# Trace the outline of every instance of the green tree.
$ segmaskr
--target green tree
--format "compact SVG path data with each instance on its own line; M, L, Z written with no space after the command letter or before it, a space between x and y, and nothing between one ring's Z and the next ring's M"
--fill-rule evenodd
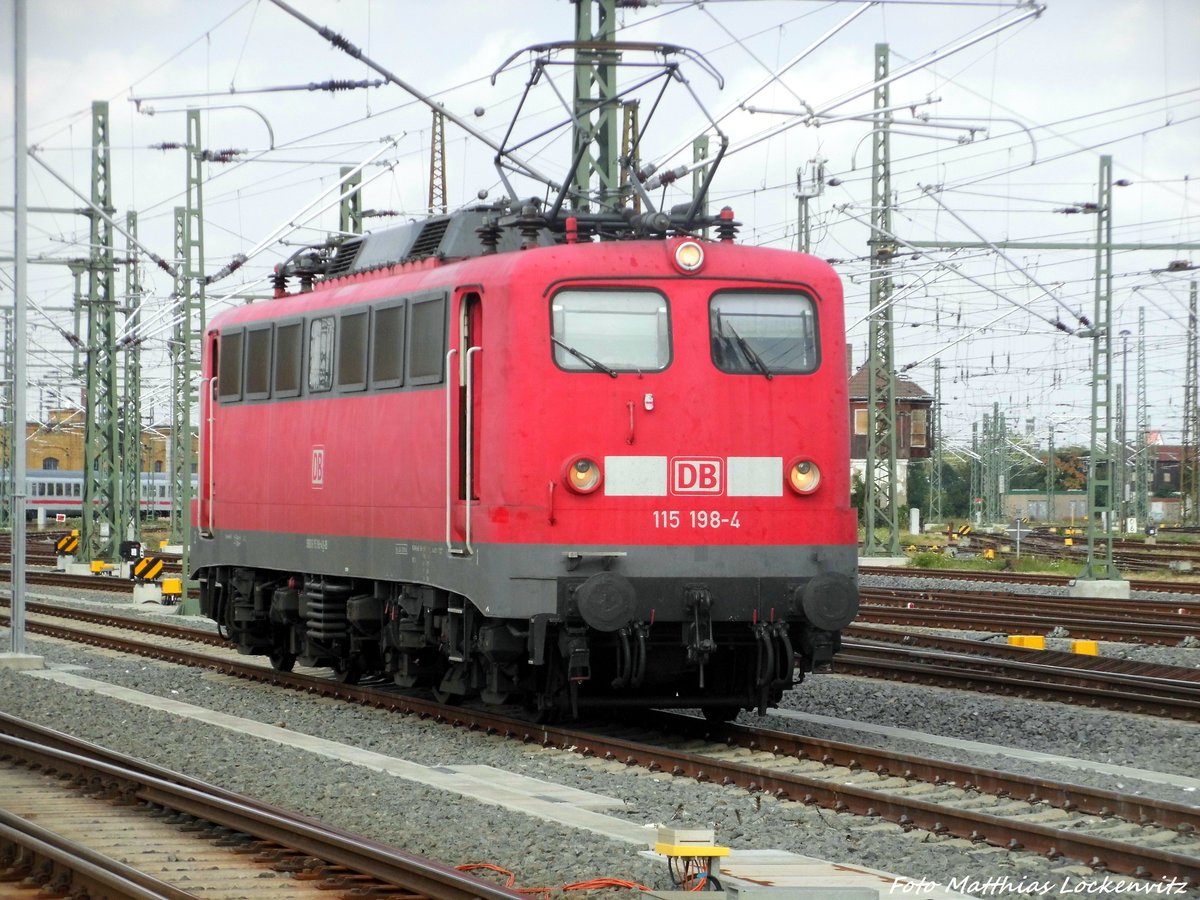
M924 517L928 517L931 498L929 472L935 461L931 459L927 461L916 461L910 460L907 470L906 495L908 507L921 509Z
M947 518L969 518L971 511L970 480L970 465L968 461L954 460L946 462L943 468L943 515Z
M858 521L861 525L864 521L865 489L865 483L862 475L855 470L852 474L851 492L850 505L857 510Z

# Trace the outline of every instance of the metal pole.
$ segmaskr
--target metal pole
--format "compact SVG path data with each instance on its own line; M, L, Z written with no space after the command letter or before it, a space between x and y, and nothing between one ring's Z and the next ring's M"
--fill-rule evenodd
M616 0L580 0L575 5L575 40L590 46L575 49L573 157L583 151L583 155L571 178L577 198L575 209L582 211L589 209L589 198L594 197L600 207L615 205L620 193L619 153L620 125L619 120L620 104L617 99L616 66L622 56L617 51L600 49L614 41L616 30ZM592 190L593 175L597 186ZM593 1L596 6L593 19Z
M92 132L91 213L88 308L87 370L86 377L87 392L81 549L89 559L116 562L118 537L124 518L123 510L118 410L120 399L117 388L116 333L116 300L115 296L109 114L108 101L95 101L92 105Z
M8 530L11 526L11 508L13 492L13 449L15 424L12 411L15 386L13 370L15 355L13 344L13 329L12 312L8 308L0 309L0 343L3 348L0 359L3 369L3 380L0 384L0 468L0 529Z
M1181 494L1181 522L1186 525L1195 525L1197 520L1197 491L1195 461L1196 455L1197 430L1200 425L1196 417L1198 388L1197 365L1197 283L1193 280L1190 285L1183 414L1183 436L1181 445L1179 481Z
M1056 472L1056 455L1054 435L1054 427L1051 425L1048 436L1047 477L1047 519L1051 522L1057 521L1055 514L1056 500L1055 486Z
M978 451L981 458L979 492L978 496L980 500L980 523L994 521L993 514L993 497L992 488L996 483L995 462L993 451L993 438L994 426L991 415L984 413L982 417L981 432L981 444Z
M176 300L176 317L170 348L171 372L171 435L168 457L171 504L169 518L169 542L181 548L188 543L188 517L190 510L184 503L191 477L190 398L188 359L191 345L192 319L191 286L185 271L187 253L184 240L187 211L185 207L175 207L173 236L175 266L174 292Z
M14 164L15 221L14 236L14 328L13 409L14 413L12 547L11 560L12 585L11 604L11 650L13 654L25 654L25 558L26 524L24 500L26 489L26 321L27 261L27 190L26 30L26 0L14 0L14 129L15 141Z
M896 248L892 230L890 168L889 45L881 43L874 47L875 90L874 99L875 118L872 136L873 156L871 231L869 242L871 254L868 384L869 421L866 464L864 556L900 555L897 495L897 450L895 380L893 361L893 326L891 265ZM890 532L886 541L876 535L876 527L884 527Z
M1125 480L1126 451L1125 438L1126 425L1124 417L1124 385L1123 381L1115 386L1115 442L1116 454L1112 462L1113 468L1112 489L1114 494L1112 504L1116 521L1116 528L1119 533L1125 533L1126 515L1124 490Z
M120 411L122 450L123 499L125 539L141 541L141 479L142 457L141 392L141 337L140 333L142 290L135 240L137 233L137 212L130 210L126 216L127 237L126 252L128 257L125 282L126 308L126 326L131 337L125 352L124 366L123 403Z
M981 522L981 508L976 501L982 502L983 461L979 441L979 422L972 422L971 449L972 453L970 466L971 480L970 507L969 518L977 524ZM984 418L986 432L986 414Z
M1150 492L1150 433L1149 407L1147 394L1145 328L1145 307L1138 308L1137 382L1136 412L1137 420L1137 453L1135 467L1135 514L1142 528L1149 524L1151 511Z
M447 214L447 195L445 145L445 117L443 111L435 109L432 114L429 194L428 211L430 215ZM361 234L361 225L356 231Z
M943 522L943 499L944 491L943 472L944 460L942 436L942 414L941 363L939 357L934 359L935 386L933 444L934 449L932 459L933 466L930 481L931 503L931 521L938 523Z
M1117 481L1119 485L1119 525L1122 533L1127 533L1130 510L1130 479L1128 470L1130 466L1128 401L1130 393L1128 377L1128 339L1131 333L1129 329L1124 329L1119 333L1122 340L1122 375L1121 390L1118 396L1118 429L1119 477Z
M354 189L361 186L362 179L361 170L356 173L349 167L341 167L340 173L345 191L339 204L339 231L344 235L349 233L362 234L362 191ZM433 213L433 192L431 188L430 212ZM442 181L444 185L444 164ZM442 212L445 212L444 202Z
M1113 510L1112 473L1112 347L1111 337L1112 263L1112 179L1111 156L1103 155L1100 159L1095 268L1095 306L1091 332L1092 348L1092 385L1091 438L1088 483L1089 518L1087 563L1080 576L1081 580L1120 579L1120 574L1113 560L1112 514Z
M180 406L185 412L180 423L182 434L173 434L177 450L183 452L183 458L176 461L176 486L185 523L190 514L193 494L192 475L195 470L195 452L192 441L191 413L198 405L197 379L199 374L201 346L206 325L206 301L202 165L203 151L199 109L189 109L187 115L187 188L182 240L184 256L182 283L186 291L185 310L187 336L182 349L181 392ZM181 549L181 561L185 587L190 585L190 547L193 533L185 524ZM199 615L199 605L185 590L178 607L178 612L185 615Z

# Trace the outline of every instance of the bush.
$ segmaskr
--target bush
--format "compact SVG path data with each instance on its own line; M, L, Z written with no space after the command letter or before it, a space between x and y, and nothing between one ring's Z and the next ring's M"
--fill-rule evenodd
M942 566L945 561L944 556L939 552L924 551L916 553L912 557L912 563L915 567L924 568L936 568Z

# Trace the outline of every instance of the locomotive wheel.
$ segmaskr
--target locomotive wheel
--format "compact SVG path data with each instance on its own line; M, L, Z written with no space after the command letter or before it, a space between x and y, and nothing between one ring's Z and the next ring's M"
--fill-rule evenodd
M706 721L716 723L722 723L730 721L736 718L740 711L740 707L735 705L727 704L719 705L702 706L701 711Z
M291 672L296 662L296 655L287 652L282 650L273 650L268 657L271 665L274 670L281 672Z
M433 697L436 702L443 705L454 706L460 705L464 698L461 694L442 690L438 687L433 687L431 691Z
M356 684L360 681L362 674L361 665L355 661L338 660L334 666L335 675L338 681L344 684L352 685Z
M510 695L509 691L494 691L485 688L480 691L480 698L485 704L492 705L503 705L507 703Z
M534 724L541 724L546 725L555 724L563 718L561 710L557 707L540 704L535 701L525 703L525 708L529 718Z

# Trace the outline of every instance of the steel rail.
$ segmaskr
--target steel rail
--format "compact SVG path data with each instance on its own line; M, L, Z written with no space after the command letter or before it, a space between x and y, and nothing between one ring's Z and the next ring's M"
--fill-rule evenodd
M838 673L903 680L958 689L968 688L1017 696L1102 706L1125 711L1200 722L1200 691L1195 684L1178 682L1169 687L1158 681L1113 675L1103 680L1095 674L1032 663L971 657L934 651L846 642L833 663Z
M0 721L0 746L10 755L33 761L46 768L90 779L99 776L124 786L117 790L147 803L170 809L311 856L434 900L510 900L523 896L517 892L355 834L346 832L178 773L133 760L58 733L45 736L61 745L57 747L39 743L46 731L25 723L19 726L6 714ZM9 731L19 728L34 737L17 737Z
M1066 628L1076 638L1128 643L1133 640L1151 644L1173 645L1198 634L1198 626L1141 624L1131 620L1113 620L1074 618L1058 615L1052 617L1014 613L878 606L864 604L859 610L857 621L897 625L965 630L998 630L1016 634L1045 633L1057 627Z
M22 848L28 854L25 865L9 869L7 880L34 877L41 861L49 861L61 874L64 870L72 875L70 886L73 896L112 896L134 900L199 900L200 895L187 892L94 851L89 848L0 809L0 843ZM36 896L65 896L57 883Z
M1191 624L1190 616L1194 616L1200 628L1200 602L1193 600L1176 601L1162 600L1125 600L1110 598L1093 598L1033 596L1003 591L942 590L922 588L865 587L860 594L868 600L879 603L895 604L909 601L918 602L927 607L1001 610L1015 612L1045 611L1054 614L1063 613L1131 617L1160 624Z
M988 688L1015 695L1033 696L1053 701L1080 702L1123 711L1196 720L1200 719L1200 672L1178 667L1148 666L1149 672L1120 671L1129 664L1109 658L1031 650L1026 648L872 628L859 627L847 630L847 636L869 641L907 644L901 652L925 660L925 664L892 665L879 657L884 648L871 648L849 640L835 660L835 671L845 674L914 680L961 689L965 684L973 689ZM959 651L955 656L940 659L962 660L964 652L1008 660L991 664L1039 676L1036 680L1018 675L1001 681L978 670L982 662L975 660L976 673L965 675L962 669L928 665L930 650L915 650L910 644L914 641L935 643L945 650ZM181 625L120 616L120 626L134 631L218 647L229 646L217 633ZM30 613L98 624L113 621L113 614L42 604L29 604Z
M1018 659L1022 661L1104 674L1135 675L1200 684L1200 668L1159 664L1124 658L1084 654L1070 651L1041 650L1012 644L904 630L894 630L876 626L852 625L842 630L843 637L902 644L909 647L926 647L1003 659Z
M904 578L995 582L1015 584L1032 584L1068 587L1075 579L1070 576L1041 573L1020 573L1000 571L985 571L906 567L901 568L863 565L859 570L860 575L887 578L900 577ZM1156 592L1170 592L1200 594L1200 581L1133 579L1130 584L1132 590Z
M1015 850L1026 849L1055 858L1066 856L1082 860L1094 868L1151 878L1180 879L1192 884L1200 883L1200 858L969 810L963 810L859 786L839 784L793 772L778 772L758 766L638 743L561 726L526 722L502 714L474 709L449 707L412 697L291 673L285 673L228 659L146 645L41 623L30 623L30 631L201 668L384 709L406 712L447 724L611 760L686 777L770 793L778 797L860 815L877 816L906 827L915 827Z
M674 712L657 712L659 718L669 718L671 731L693 739L703 737L752 750L859 771L863 770L935 784L952 784L962 789L1039 803L1101 817L1116 817L1127 821L1184 831L1200 832L1200 808L1192 806L1041 778L1020 775L957 762L942 761L882 748L856 745L741 724L714 725L692 716Z

